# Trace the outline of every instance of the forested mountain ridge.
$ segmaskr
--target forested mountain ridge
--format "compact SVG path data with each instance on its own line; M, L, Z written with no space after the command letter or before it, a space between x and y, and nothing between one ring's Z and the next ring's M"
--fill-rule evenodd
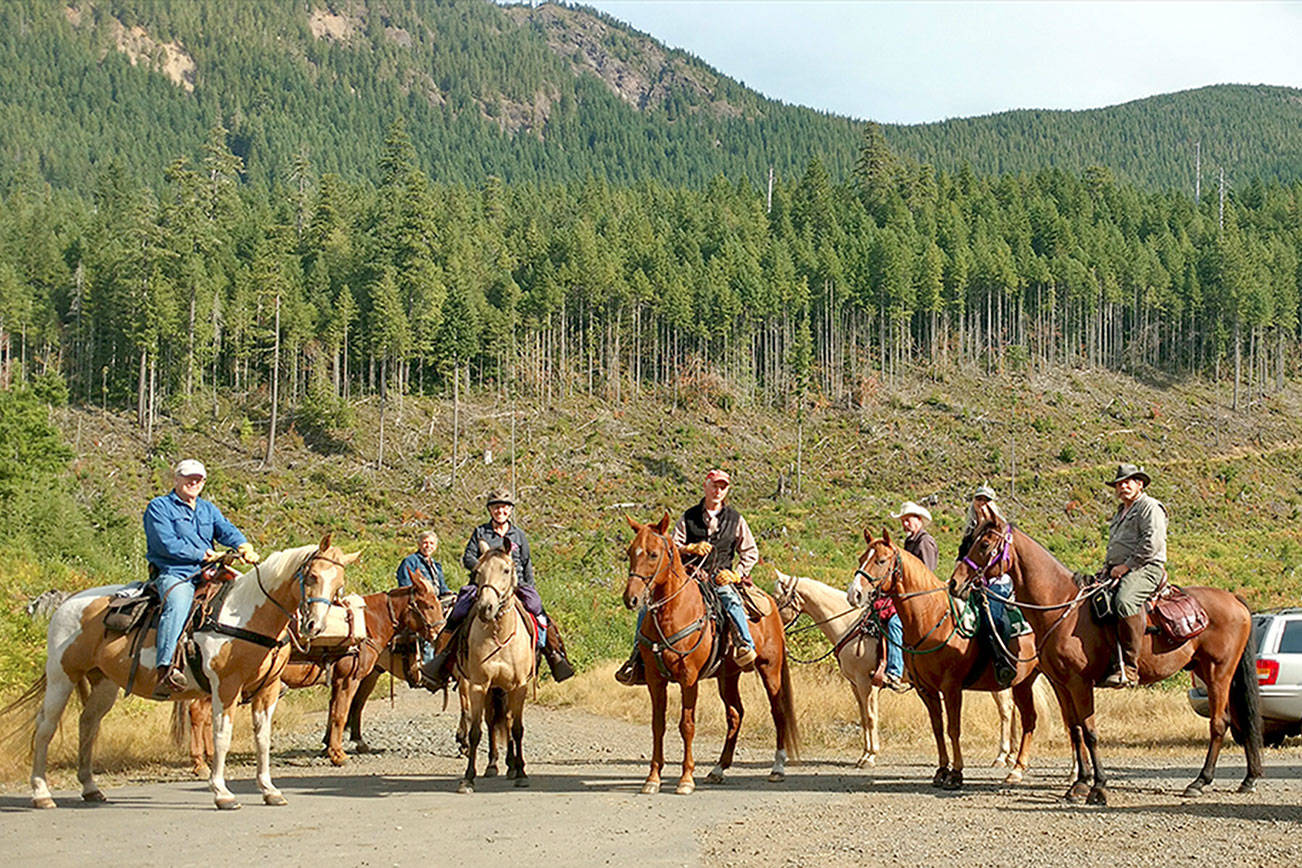
M762 186L771 167L782 177L795 177L817 156L835 179L848 175L859 147L859 122L765 98L683 51L674 50L600 12L562 5L502 6L483 0L357 0L350 2L274 0L235 7L212 0L11 0L0 9L0 188L35 179L85 193L106 163L116 160L133 179L158 186L163 168L178 154L197 154L214 124L223 125L251 183L288 179L295 154L309 154L317 167L349 180L374 180L384 130L399 114L406 118L422 169L439 182L478 184L493 174L510 183L566 182L590 176L621 185L644 180L702 188L716 174ZM966 162L982 174L1107 165L1119 179L1153 189L1193 189L1193 143L1201 140L1205 189L1222 166L1234 185L1256 177L1287 182L1302 175L1302 152L1294 136L1302 118L1302 92L1285 88L1216 86L1084 112L1021 111L924 125L882 127L891 148L906 157L956 172Z

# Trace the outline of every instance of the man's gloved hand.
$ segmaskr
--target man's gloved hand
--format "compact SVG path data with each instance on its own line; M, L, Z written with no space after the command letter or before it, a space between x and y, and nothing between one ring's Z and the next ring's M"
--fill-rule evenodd
M695 556L707 556L712 550L712 545L706 541L700 541L695 543L690 544L683 547L683 551Z
M251 543L246 542L239 545L236 551L244 561L251 565L255 565L260 562L261 558L259 554L255 551Z
M727 585L737 583L741 581L740 576L730 569L726 568L721 570L716 574L715 579L716 585Z

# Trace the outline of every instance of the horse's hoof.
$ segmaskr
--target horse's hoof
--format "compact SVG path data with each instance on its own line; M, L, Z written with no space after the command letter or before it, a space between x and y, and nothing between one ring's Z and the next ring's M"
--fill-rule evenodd
M862 768L875 766L875 756L866 754L860 758L856 764L856 768L862 769Z
M1004 779L1004 784L1017 784L1023 782L1024 776L1024 771L1019 768L1015 768L1008 773Z
M948 769L943 767L937 770L932 779L931 785L938 788L943 785L948 776Z
M713 770L705 777L705 782L711 784L722 784L724 781L724 777L723 773Z
M228 811L240 810L241 804L233 797L229 798L222 798L215 801L216 806L219 810Z
M530 786L530 781L526 774L520 773L515 779L514 786L518 788L526 788Z
M520 773L517 769L513 767L509 767L505 775L506 779L515 779L519 777Z
M1195 782L1186 787L1182 794L1182 798L1197 798L1203 796L1203 786Z
M354 742L354 752L358 754L369 754L373 752L372 748L367 743L360 741Z
M688 795L694 793L696 787L694 781L681 781L675 789L675 793L679 795Z
M661 786L660 782L656 781L654 782L648 781L643 784L641 791L642 794L657 794L660 792Z
M195 777L202 780L207 779L211 773L210 767L206 765L203 765L192 768L192 772Z
M1256 780L1255 778L1245 778L1238 787L1237 792L1240 793L1254 793L1257 791Z
M37 809L52 809L56 807L55 801L50 797L40 797L32 799L32 806Z
M952 770L946 777L941 786L942 789L949 791L955 791L961 789L963 785L963 773L959 770Z
M785 781L785 774L782 772L772 771L768 777L768 781L772 783L779 783Z
M499 773L499 769L497 765L491 763L484 771L482 776L486 778L496 777Z
M347 755L342 751L337 752L332 752L328 753L331 764L335 766L342 766L346 764L347 760Z
M273 793L267 793L263 795L264 804L271 806L286 806L288 803L285 797L278 791Z
M1092 787L1086 799L1086 804L1090 805L1107 806L1108 800L1107 790L1102 787Z
M105 803L108 801L105 795L99 790L83 793L82 797L85 802L92 803Z
M459 785L457 791L460 794L470 794L474 793L474 787L471 782L464 780Z

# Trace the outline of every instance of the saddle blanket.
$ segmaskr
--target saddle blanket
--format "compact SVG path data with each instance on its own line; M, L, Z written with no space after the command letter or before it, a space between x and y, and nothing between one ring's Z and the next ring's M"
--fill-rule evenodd
M958 631L966 638L976 636L984 617L982 607L978 604L976 596L969 596L960 615ZM1005 616L1009 624L1009 636L1017 637L1031 633L1032 629L1020 610L1016 606L1005 604Z

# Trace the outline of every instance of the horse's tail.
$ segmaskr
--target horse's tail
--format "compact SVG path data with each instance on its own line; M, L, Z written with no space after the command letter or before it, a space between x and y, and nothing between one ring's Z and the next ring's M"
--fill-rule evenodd
M799 759L800 743L796 712L794 704L794 687L791 676L788 657L784 652L781 673L781 684L778 694L778 698L783 718L783 741L788 756L793 759Z
M0 710L0 720L6 720L21 715L21 720L0 737L0 742L7 744L13 743L30 729L29 737L34 737L34 726L37 712L44 698L47 686L47 677L43 673L24 693Z
M173 709L171 717L170 734L173 744L178 750L185 751L189 749L189 741L187 729L189 722L189 710L193 700L186 699L173 702Z
M1230 728L1235 739L1244 746L1247 764L1247 776L1255 778L1262 776L1262 760L1263 738L1256 650L1259 638L1257 629L1253 625L1231 681L1229 698ZM1245 601L1236 595L1236 599L1243 605L1251 620L1251 611Z

